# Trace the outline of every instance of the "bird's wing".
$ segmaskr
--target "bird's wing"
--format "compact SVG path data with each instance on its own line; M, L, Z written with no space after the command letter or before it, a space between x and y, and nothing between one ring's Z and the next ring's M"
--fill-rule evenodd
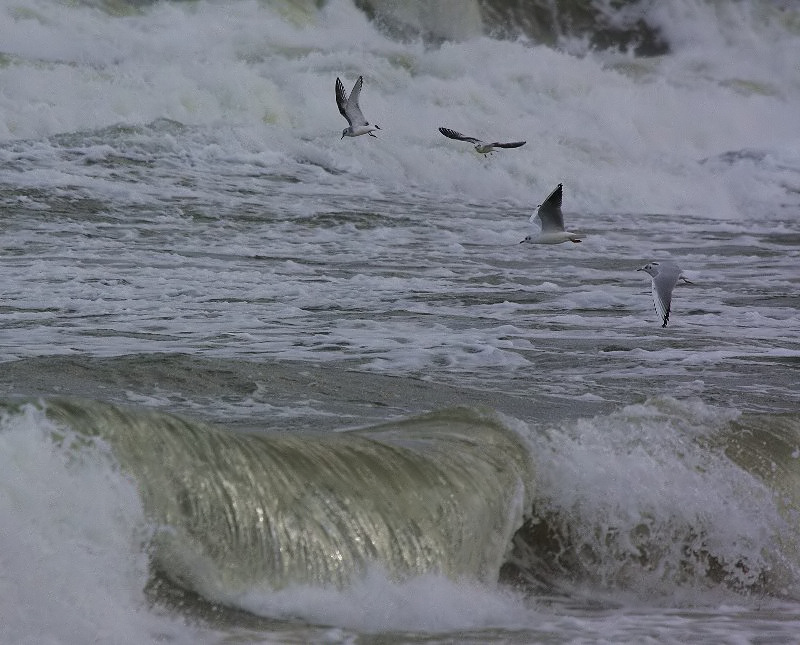
M360 75L353 87L345 106L346 116L352 125L369 125L362 113L359 104L359 100L363 82L363 76Z
M662 327L666 327L669 319L671 300L671 290L667 291L666 292L660 289L655 277L652 282L652 293L655 309L662 323Z
M506 148L516 148L525 145L526 141L519 141L517 142L506 142L508 143L500 142L495 142L491 144L493 147Z
M442 127L438 127L440 133L449 138L459 140L470 142L474 144L482 142L480 140L473 137L466 136L458 132L448 128Z
M662 327L666 327L669 319L672 293L680 274L680 270L678 266L670 263L662 263L659 268L659 272L652 280L652 291L655 308L662 321Z
M564 231L563 216L561 209L562 199L562 185L560 182L557 187L538 208L537 215L540 219L541 227L543 232L559 231Z
M352 122L347 112L347 102L348 98L341 80L337 76L335 87L336 100L339 111L347 120L352 127Z

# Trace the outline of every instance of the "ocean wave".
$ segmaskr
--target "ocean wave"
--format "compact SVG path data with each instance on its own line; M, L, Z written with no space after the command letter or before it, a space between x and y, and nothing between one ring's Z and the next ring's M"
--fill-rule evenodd
M491 586L498 583L527 592L563 592L588 584L600 590L673 597L677 589L707 590L711 588L797 597L800 589L796 519L800 503L800 421L793 415L742 415L701 404L662 399L588 419L541 428L484 410L454 408L345 432L233 432L166 413L89 401L52 399L43 408L60 444L65 434L85 439L64 444L70 454L99 440L137 486L148 524L148 551L154 573L213 602L235 605L296 586L343 589L376 572L398 583L429 575Z
M429 573L487 581L495 580L511 535L520 526L527 497L525 482L531 480L527 458L518 437L493 417L467 410L445 411L357 431L306 435L232 433L163 413L132 411L104 404L48 401L48 416L72 429L108 440L123 468L136 476L145 504L157 527L151 550L157 567L182 586L216 599L255 589L279 589L289 584L344 585L363 572L374 561L399 578Z

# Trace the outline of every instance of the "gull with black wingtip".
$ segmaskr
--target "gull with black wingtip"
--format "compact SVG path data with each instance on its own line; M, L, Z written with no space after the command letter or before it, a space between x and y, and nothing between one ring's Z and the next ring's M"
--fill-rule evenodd
M541 230L524 238L520 243L549 244L556 244L568 241L575 243L581 242L578 234L565 230L563 219L563 214L561 209L563 193L563 186L560 182L557 187L538 208L536 213L530 217L529 221L532 227L535 219L539 219Z
M682 273L680 268L676 263L670 261L666 262L650 262L636 271L644 271L652 277L652 293L655 309L662 322L662 327L666 327L669 321L672 293L676 285L680 283L692 284Z
M473 144L477 152L486 155L493 152L494 148L516 148L525 145L526 141L506 142L496 142L488 143L476 138L464 135L454 130L443 127L438 127L440 133L449 138L468 142Z
M375 137L372 131L381 129L379 126L369 123L365 118L359 105L359 100L363 82L363 76L359 76L351 91L349 98L342 82L337 76L335 87L336 100L338 108L340 112L348 122L349 126L342 131L342 139L346 136L350 137L354 137L366 134L370 136Z

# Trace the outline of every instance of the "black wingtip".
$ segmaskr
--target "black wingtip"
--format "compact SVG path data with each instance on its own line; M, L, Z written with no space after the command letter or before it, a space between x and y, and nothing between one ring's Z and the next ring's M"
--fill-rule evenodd
M541 203L540 208L545 207L555 208L556 207L560 209L562 204L563 188L563 184L559 183L558 185L542 204Z
M449 128L445 127L439 127L438 129L441 134L449 138L454 139L460 140L464 137L461 133Z

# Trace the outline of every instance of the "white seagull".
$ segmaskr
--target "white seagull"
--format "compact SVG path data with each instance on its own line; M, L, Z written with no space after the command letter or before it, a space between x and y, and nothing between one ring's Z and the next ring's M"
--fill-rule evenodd
M636 271L644 271L652 277L652 294L656 312L663 323L661 327L666 327L669 319L672 293L675 286L680 282L688 284L693 284L682 275L680 267L673 262L650 262Z
M448 128L442 127L438 127L440 133L449 138L457 140L466 141L474 144L475 150L479 153L486 155L492 152L494 148L516 148L525 145L526 141L509 142L505 143L501 142L496 142L488 143L473 137L467 136Z
M537 217L540 221L541 231L536 235L528 235L519 243L555 244L570 241L576 243L582 242L578 234L564 230L563 216L561 208L562 202L562 186L560 182L557 187L538 208L536 213L530 217L529 221L532 226Z
M363 76L359 76L348 98L345 89L341 80L337 76L335 88L336 100L339 111L345 117L348 122L349 126L342 131L342 139L346 136L350 137L354 137L366 134L375 137L372 132L380 127L376 125L371 125L365 118L359 106L359 99L363 81Z

